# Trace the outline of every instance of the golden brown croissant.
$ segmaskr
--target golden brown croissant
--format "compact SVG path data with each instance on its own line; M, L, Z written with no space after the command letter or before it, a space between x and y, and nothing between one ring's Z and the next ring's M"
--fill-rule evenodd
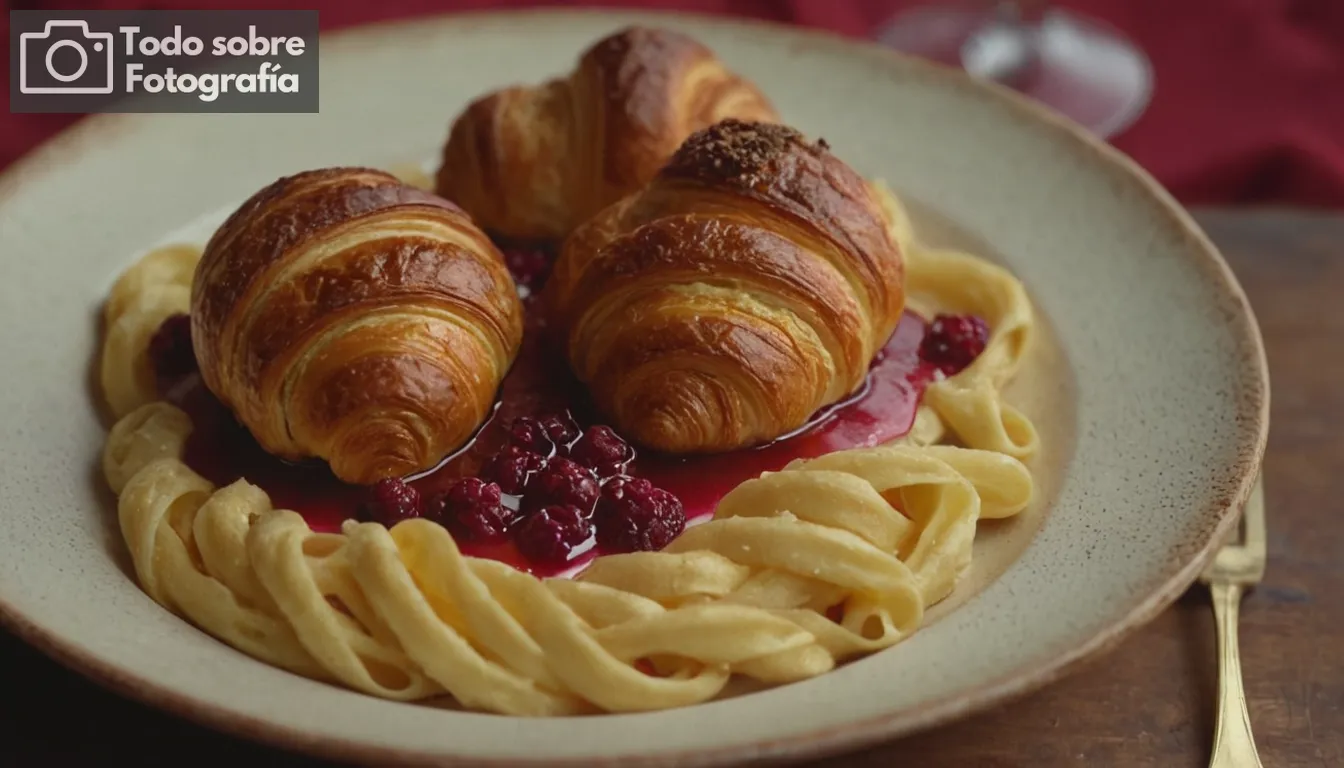
M522 307L500 252L457 206L374 169L332 168L282 178L247 200L210 239L193 278L192 335L203 379L268 451L284 458L322 457L341 480L363 484L429 467L465 442L488 415L500 384L522 341Z
M490 233L525 240L558 240L599 210L648 182L688 135L727 117L774 122L778 118L766 98L750 83L726 70L710 50L684 35L667 30L632 27L605 38L585 52L572 75L534 87L509 87L473 102L454 122L437 175L436 192L460 205Z
M576 230L565 243L545 291L571 367L621 433L648 447L674 453L723 451L771 440L803 425L816 410L853 392L862 382L871 359L894 331L904 308L904 266L888 214L863 178L831 154L824 142L809 144L801 134L785 126L726 121L692 135L648 187L608 208Z

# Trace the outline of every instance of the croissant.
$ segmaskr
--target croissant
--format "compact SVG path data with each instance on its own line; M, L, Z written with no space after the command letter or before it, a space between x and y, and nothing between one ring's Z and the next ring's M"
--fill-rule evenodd
M472 103L453 123L437 175L436 192L458 203L490 233L514 239L558 241L591 215L648 182L688 135L727 117L773 122L778 119L770 103L751 83L726 70L710 50L685 35L666 30L631 26L596 43L584 53L572 75L533 87L513 87L494 92Z
M819 409L857 390L872 359L894 331L904 309L904 264L889 214L864 179L829 152L824 140L812 145L797 131L783 126L727 120L691 136L647 187L597 214L566 240L545 290L546 303L573 371L590 389L594 402L625 435L647 447L671 453L720 452L769 441L802 426Z
M336 476L347 482L364 484L430 467L468 440L490 411L498 388L522 341L522 307L501 254L458 207L382 172L363 168L332 168L282 178L251 197L213 234L194 273L191 300L192 337L204 384L243 422L264 449L284 459L325 458Z

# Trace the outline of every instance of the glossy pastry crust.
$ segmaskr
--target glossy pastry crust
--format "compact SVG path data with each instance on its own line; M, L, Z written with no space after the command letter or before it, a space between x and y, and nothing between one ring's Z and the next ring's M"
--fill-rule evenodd
M324 458L341 480L362 484L427 468L464 443L487 417L498 387L522 341L522 308L501 254L457 206L377 170L335 167L280 179L245 202L212 237L195 272L191 298L192 336L202 375L207 387L239 417L266 450L285 459Z
M684 35L667 30L632 26L599 41L584 53L572 75L533 87L514 87L496 91L472 103L453 124L437 175L436 192L458 203L494 235L527 240L558 240L599 210L648 182L689 134L728 117L773 122L778 118L768 100L750 83L726 69L708 48Z
M547 286L547 301L572 368L619 431L646 447L673 453L726 451L768 441L799 427L820 408L851 394L862 383L871 359L891 335L904 309L904 263L889 213L867 182L830 152L823 140L812 144L795 130L779 125L727 120L692 135L646 188L599 213L567 239Z
M918 630L928 608L947 597L971 563L977 521L1019 515L1037 493L1026 461L1041 447L1032 423L999 395L1023 362L1036 326L1024 287L1007 270L971 255L921 244L898 199L878 180L871 185L906 259L908 304L919 314L972 313L993 329L987 347L967 369L929 385L911 432L892 445L845 450L793 463L741 484L720 501L711 520L687 529L663 551L603 555L575 578L539 579L502 562L466 556L444 527L423 518L385 526L348 520L338 533L314 531L298 513L280 508L246 477L219 488L185 464L194 426L189 414L159 397L146 349L165 316L186 311L199 248L184 243L146 253L117 279L105 307L102 389L118 418L104 445L103 472L117 502L118 523L142 589L163 607L252 657L314 679L394 700L441 700L446 692L467 708L523 716L642 711L686 706L715 698L735 676L772 686L820 675L853 658L892 646ZM936 444L954 437L965 448Z

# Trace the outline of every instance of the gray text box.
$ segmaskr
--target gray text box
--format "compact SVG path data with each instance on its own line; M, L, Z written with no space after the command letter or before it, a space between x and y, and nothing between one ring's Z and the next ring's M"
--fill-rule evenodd
M319 111L318 11L11 11L11 112L212 112L287 113Z

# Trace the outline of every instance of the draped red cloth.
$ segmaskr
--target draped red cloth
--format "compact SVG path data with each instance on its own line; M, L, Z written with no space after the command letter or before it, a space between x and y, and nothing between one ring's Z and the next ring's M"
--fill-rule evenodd
M1344 208L1344 3L1337 0L1062 0L1055 4L1097 17L1126 33L1145 50L1153 63L1156 84L1151 103L1137 122L1112 142L1148 169L1185 204L1277 204ZM913 0L639 0L601 5L690 11L758 18L826 29L858 38L870 37L891 14L914 4ZM322 29L335 29L380 20L453 11L530 6L594 5L580 2L520 2L508 0L319 0L287 6L319 9ZM16 115L0 114L0 167L8 164L79 117L68 115ZM152 0L86 0L77 3L13 0L10 9L219 8L277 7L272 3L243 0L156 2Z

